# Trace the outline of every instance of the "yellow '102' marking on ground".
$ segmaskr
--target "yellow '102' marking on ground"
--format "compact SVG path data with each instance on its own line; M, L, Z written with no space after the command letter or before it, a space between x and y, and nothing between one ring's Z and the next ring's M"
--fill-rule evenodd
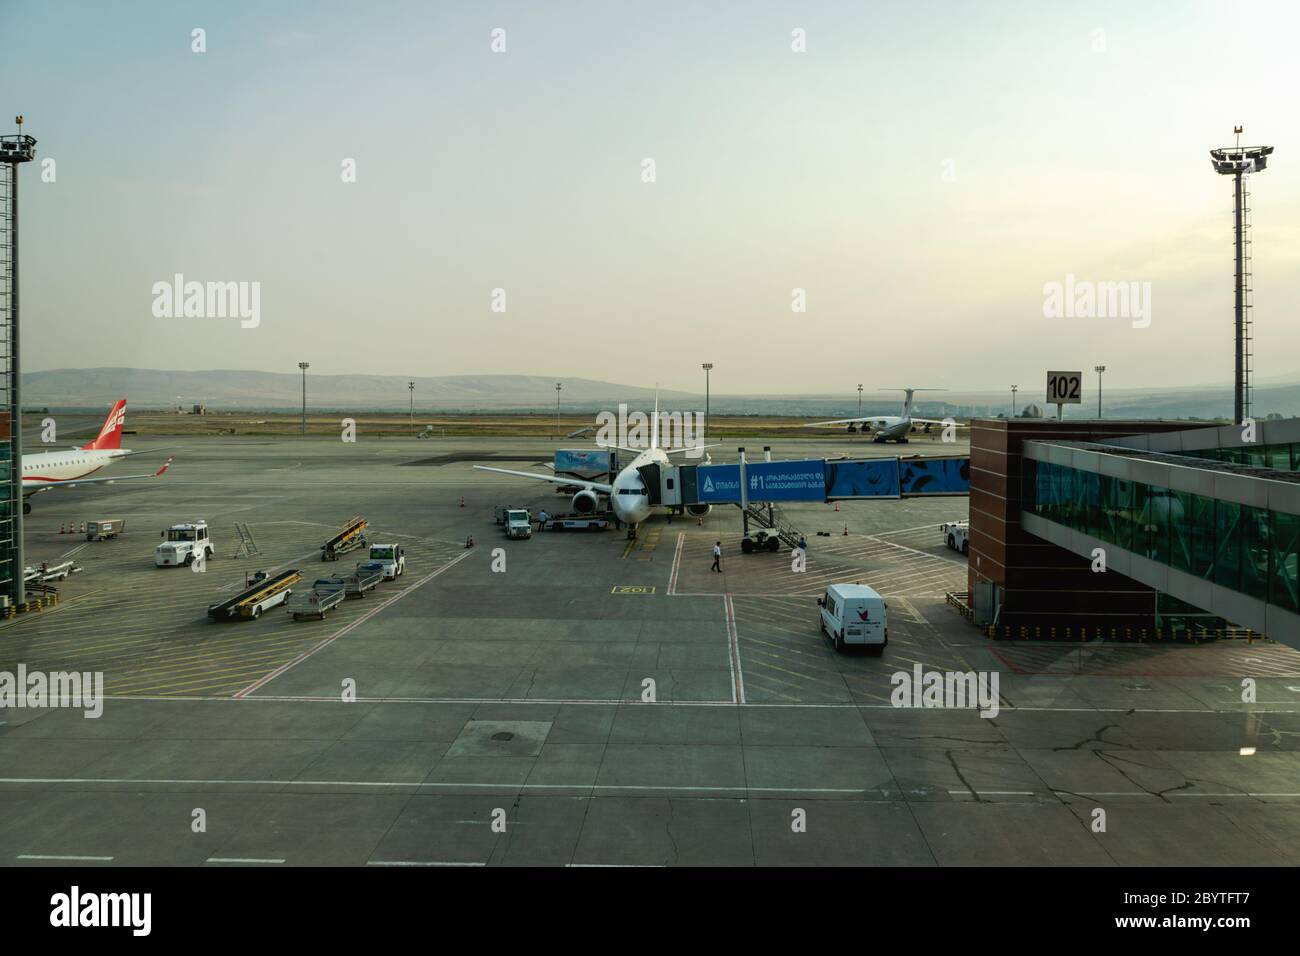
M612 587L611 594L654 594L656 590L655 586L643 586L621 585Z

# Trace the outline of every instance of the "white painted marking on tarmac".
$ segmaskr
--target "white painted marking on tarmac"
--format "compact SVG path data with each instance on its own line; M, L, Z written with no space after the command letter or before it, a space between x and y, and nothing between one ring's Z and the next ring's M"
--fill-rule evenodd
M528 790L557 791L586 791L716 793L836 794L861 795L881 793L886 791L857 788L811 787L794 786L780 787L664 785L604 785L588 783L548 784L485 782L428 782L424 780L402 781L369 781L258 779L192 779L170 778L137 779L125 778L0 778L0 784L24 784L43 785L66 784L92 784L146 786L227 786L408 788L429 790L446 789L454 790L479 789L513 792ZM211 857L210 862L240 862ZM254 862L284 862L271 860L260 860Z
M898 529L882 532L877 532L872 536L880 537L924 530L931 530L938 531L938 525L934 524L918 526L902 529Z
M282 858L238 858L210 857L204 862L211 863L236 864L282 864L286 860Z
M945 563L966 566L967 560L956 560L940 555L924 552L898 544L893 542L885 541L873 535L867 535L867 537L889 547L901 550L926 558Z
M676 594L676 586L681 559L685 538L685 532L679 532L678 536L667 590L667 594L671 596Z
M588 706L693 707L733 707L739 705L729 700L694 700L645 702L638 699L613 699L466 697L430 698L424 697L357 697L355 703L376 703L442 705L453 704L502 704L548 706L565 705ZM176 703L250 701L273 703L331 704L348 706L339 695L323 696L297 695L264 695L240 698L218 695L104 695L105 700L127 702ZM1118 714L1196 714L1239 715L1245 713L1245 705L1235 707L1190 709L1117 707L1052 707L1018 706L1002 704L999 712ZM891 704L845 703L746 702L738 706L753 708L899 710ZM1262 709L1256 707L1251 713L1292 715L1300 712L1292 708ZM936 708L934 713L950 713ZM914 711L923 714L926 710Z
M729 648L729 658L733 689L733 702L737 704L745 704L745 694L743 673L738 644L738 633L736 625L734 606L730 594L724 596L724 602Z
M238 699L246 698L258 689L314 655L347 634L394 603L466 558L473 552L466 550L459 555L427 575L399 591L352 622L311 648L234 695Z
M373 860L367 861L366 865L371 866L414 867L482 867L487 865L483 862L463 861L435 861Z
M42 854L18 854L15 859L24 860L43 860L76 861L108 862L113 860L114 856L70 855Z

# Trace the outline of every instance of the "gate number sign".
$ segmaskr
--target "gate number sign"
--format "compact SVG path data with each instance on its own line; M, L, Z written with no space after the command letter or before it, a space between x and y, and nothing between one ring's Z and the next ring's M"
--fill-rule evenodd
M1081 379L1082 373L1078 371L1049 371L1047 375L1047 384L1046 401L1051 404L1081 404Z

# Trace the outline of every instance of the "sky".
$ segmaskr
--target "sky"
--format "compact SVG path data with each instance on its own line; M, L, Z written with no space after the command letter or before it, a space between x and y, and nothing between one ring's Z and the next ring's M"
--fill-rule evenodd
M23 368L242 369L412 375L512 373L584 377L699 391L707 360L715 393L833 393L905 385L1040 392L1046 371L1107 367L1108 389L1232 382L1232 183L1211 170L1208 149L1233 143L1232 126L1245 125L1244 143L1276 146L1268 170L1251 177L1256 381L1300 378L1300 119L1297 3L1144 2L688 3L38 2L10 0L0 6L0 130L22 112L39 160L21 169ZM179 273L189 281L258 283L260 308L255 328L234 317L157 315L156 285ZM1045 285L1131 281L1150 289L1150 318L1045 317Z

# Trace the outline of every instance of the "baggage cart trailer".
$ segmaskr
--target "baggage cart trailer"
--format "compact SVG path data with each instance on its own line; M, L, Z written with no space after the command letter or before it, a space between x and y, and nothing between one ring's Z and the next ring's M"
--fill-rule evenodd
M103 519L87 522L86 541L94 541L114 538L125 530L125 521L121 519Z
M296 622L307 617L314 617L323 620L327 611L346 600L344 588L327 582L318 581L310 590L293 595L286 603L286 608Z

